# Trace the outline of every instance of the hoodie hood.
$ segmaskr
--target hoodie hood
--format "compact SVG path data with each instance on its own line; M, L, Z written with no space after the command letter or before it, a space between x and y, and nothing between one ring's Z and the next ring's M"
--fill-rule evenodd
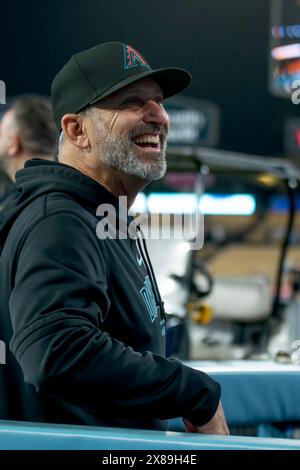
M8 233L14 222L22 211L37 198L48 193L57 192L61 192L84 204L83 205L95 215L98 205L104 200L118 208L118 198L101 185L91 178L72 167L68 165L56 162L39 159L33 159L26 162L24 168L16 173L16 180L15 191L11 192L4 204L0 213L0 249L3 249Z

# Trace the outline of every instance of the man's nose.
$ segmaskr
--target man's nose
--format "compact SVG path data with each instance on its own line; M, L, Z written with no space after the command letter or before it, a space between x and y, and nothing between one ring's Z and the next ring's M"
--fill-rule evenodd
M148 100L145 107L144 121L148 123L154 123L162 125L169 129L169 117L167 113L162 104L157 102L153 100Z

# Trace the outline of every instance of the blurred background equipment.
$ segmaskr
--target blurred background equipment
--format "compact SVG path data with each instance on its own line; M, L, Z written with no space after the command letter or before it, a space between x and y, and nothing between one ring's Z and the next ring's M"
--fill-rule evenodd
M217 146L218 144L220 131L219 127L220 111L218 107L215 103L191 98L181 95L168 99L165 103L165 108L169 115L171 124L170 131L168 135L168 144L179 146L195 146L199 145L206 146Z
M300 118L287 118L285 125L285 150L287 154L291 156L292 159L296 165L300 166Z
M299 0L271 0L271 40L270 63L270 91L276 95L290 99L294 89L293 84L296 80L300 80L300 4Z
M255 356L274 357L279 349L285 348L290 354L292 342L298 334L300 339L300 329L291 328L291 321L295 326L295 321L288 312L292 303L294 313L297 309L289 274L300 262L299 212L300 204L298 185L300 171L289 161L234 154L205 148L184 148L169 146L169 170L163 180L153 183L146 189L139 202L139 211L146 213L152 229L163 234L169 229L169 239L150 238L147 243L167 312L173 316L168 328L174 342L173 326L183 331L174 350L169 346L168 353L186 359L243 359ZM185 223L199 207L204 215L203 223L199 228L203 233L205 243L202 248L192 249L192 240L178 232L178 224L162 225L162 221L174 221L179 214L185 214ZM163 219L158 217L159 213L170 217ZM283 330L285 334L284 345L282 341Z

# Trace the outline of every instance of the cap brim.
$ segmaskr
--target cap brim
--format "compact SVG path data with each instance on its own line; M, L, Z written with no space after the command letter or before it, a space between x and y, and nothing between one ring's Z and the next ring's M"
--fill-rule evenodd
M88 104L92 104L135 82L144 78L150 77L158 83L162 90L164 98L168 98L179 93L185 89L190 83L192 79L191 75L187 70L180 68L160 68L162 69L151 70L133 75L126 79L117 83L104 92L100 94Z

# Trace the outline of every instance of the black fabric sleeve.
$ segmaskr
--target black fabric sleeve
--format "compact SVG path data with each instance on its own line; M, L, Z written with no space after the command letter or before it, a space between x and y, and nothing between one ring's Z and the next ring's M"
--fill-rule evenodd
M37 223L26 239L20 251L13 290L10 299L10 309L14 333L11 343L11 349L23 370L25 381L34 385L38 393L69 402L86 409L108 415L112 413L125 418L142 416L163 419L184 416L197 426L208 422L215 412L220 398L220 386L204 373L192 369L180 363L149 352L140 353L109 336L101 327L103 314L108 310L110 303L107 293L108 274L105 259L100 243L91 227L77 215L70 213L58 213L46 217Z

